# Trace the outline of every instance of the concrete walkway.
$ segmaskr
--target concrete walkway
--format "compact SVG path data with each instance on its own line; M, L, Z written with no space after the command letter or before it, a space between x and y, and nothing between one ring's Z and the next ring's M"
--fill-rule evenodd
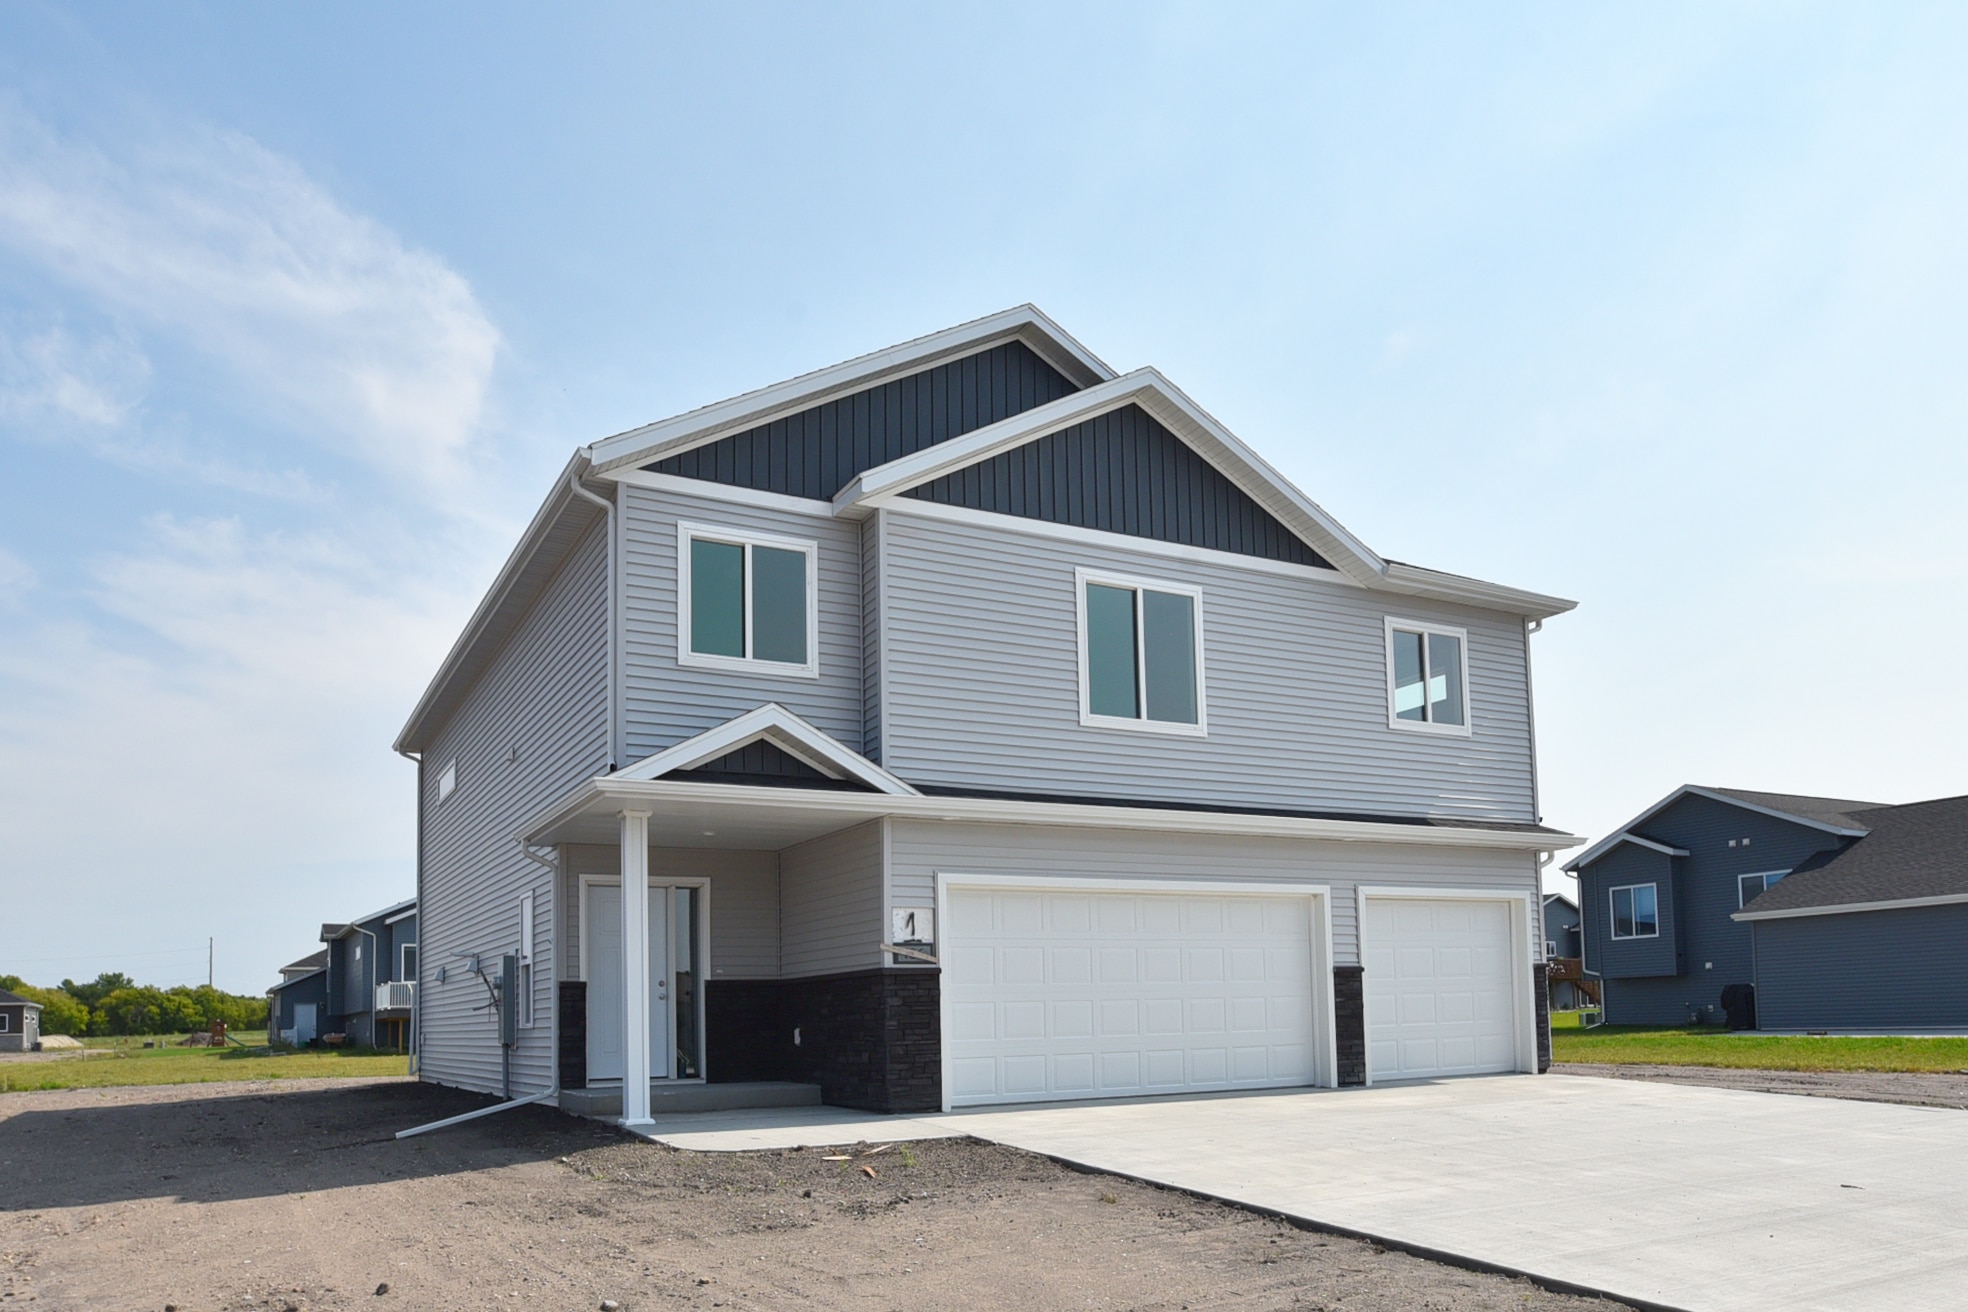
M836 1142L963 1132L1078 1163L1660 1306L1698 1312L1968 1308L1968 1112L1567 1076L1491 1078L1371 1089L1048 1107L863 1121L835 1112ZM658 1136L693 1149L752 1148L824 1143L822 1122L773 1129L767 1112L745 1123Z

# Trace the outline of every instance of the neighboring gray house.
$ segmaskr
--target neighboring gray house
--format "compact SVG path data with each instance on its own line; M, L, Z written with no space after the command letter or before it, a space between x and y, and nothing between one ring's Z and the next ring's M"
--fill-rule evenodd
M38 1045L41 1004L0 988L0 1051L33 1051Z
M420 1072L428 1080L647 1117L651 1092L702 1081L808 1080L832 1103L887 1110L1541 1070L1546 1061L1539 857L1578 841L1540 824L1530 697L1530 635L1572 602L1391 561L1375 554L1152 368L1118 375L1029 305L609 438L577 451L404 727L396 748L419 763Z
M1690 786L1677 790L1566 866L1579 875L1586 971L1604 979L1606 1021L1615 1024L1667 1025L1723 1019L1723 991L1731 985L1751 985L1759 1029L1968 1029L1968 797L1900 805Z

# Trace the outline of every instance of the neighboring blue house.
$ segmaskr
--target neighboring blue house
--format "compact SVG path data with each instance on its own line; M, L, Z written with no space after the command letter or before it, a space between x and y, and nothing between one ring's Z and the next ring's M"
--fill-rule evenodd
M1577 905L1563 894L1547 893L1542 900L1545 957L1548 964L1547 983L1551 1010L1575 1010L1593 1001L1591 987L1582 978L1580 964L1582 952L1581 918Z
M269 990L269 1035L300 1046L327 1035L342 1035L349 1045L409 1050L413 1043L417 969L418 915L416 899L410 899L346 923L328 923L321 927L322 950L282 968L283 981Z
M307 1046L318 1037L328 1016L326 981L327 949L322 949L281 968L282 981L268 991L269 1009L269 1038L293 1046Z
M1755 1010L1737 1017L1766 1029L1952 1029L1968 1023L1968 797L1900 806L1689 785L1677 790L1565 867L1579 875L1585 971L1603 979L1608 1024L1721 1023L1729 986L1752 986Z
M320 935L327 952L325 988L333 1026L324 1033L343 1033L350 1045L409 1050L416 989L418 921L418 902L413 898L344 924L323 924Z

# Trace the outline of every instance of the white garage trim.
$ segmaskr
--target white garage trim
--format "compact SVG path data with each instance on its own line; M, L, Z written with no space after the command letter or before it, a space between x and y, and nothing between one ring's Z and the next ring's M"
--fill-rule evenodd
M984 874L937 870L936 875L936 921L940 928L937 952L947 960L951 923L947 897L952 886L971 889L1039 890L1099 893L1162 893L1283 898L1304 897L1310 904L1313 1045L1315 1053L1314 1085L1338 1088L1337 1048L1333 985L1333 942L1330 886L1321 884L1288 882L1183 880ZM939 1055L943 1111L952 1111L951 1095L950 1046L945 1039ZM943 986L939 990L939 1030L944 1036L950 1034L950 990Z
M1369 899L1470 900L1510 903L1514 913L1510 916L1513 995L1512 1011L1517 1068L1522 1073L1537 1074L1537 1053L1532 946L1528 929L1533 902L1530 892L1513 889L1470 889L1361 885L1356 888L1359 958L1362 965L1362 1026L1366 1085L1374 1084L1368 998L1372 988L1371 974L1366 969L1369 927L1367 904Z

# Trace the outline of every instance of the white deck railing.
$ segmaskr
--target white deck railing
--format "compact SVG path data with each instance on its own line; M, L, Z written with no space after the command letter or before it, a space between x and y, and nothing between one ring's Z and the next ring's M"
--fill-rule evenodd
M414 1006L416 985L414 981L389 981L376 984L375 1011L398 1010L408 1010Z

